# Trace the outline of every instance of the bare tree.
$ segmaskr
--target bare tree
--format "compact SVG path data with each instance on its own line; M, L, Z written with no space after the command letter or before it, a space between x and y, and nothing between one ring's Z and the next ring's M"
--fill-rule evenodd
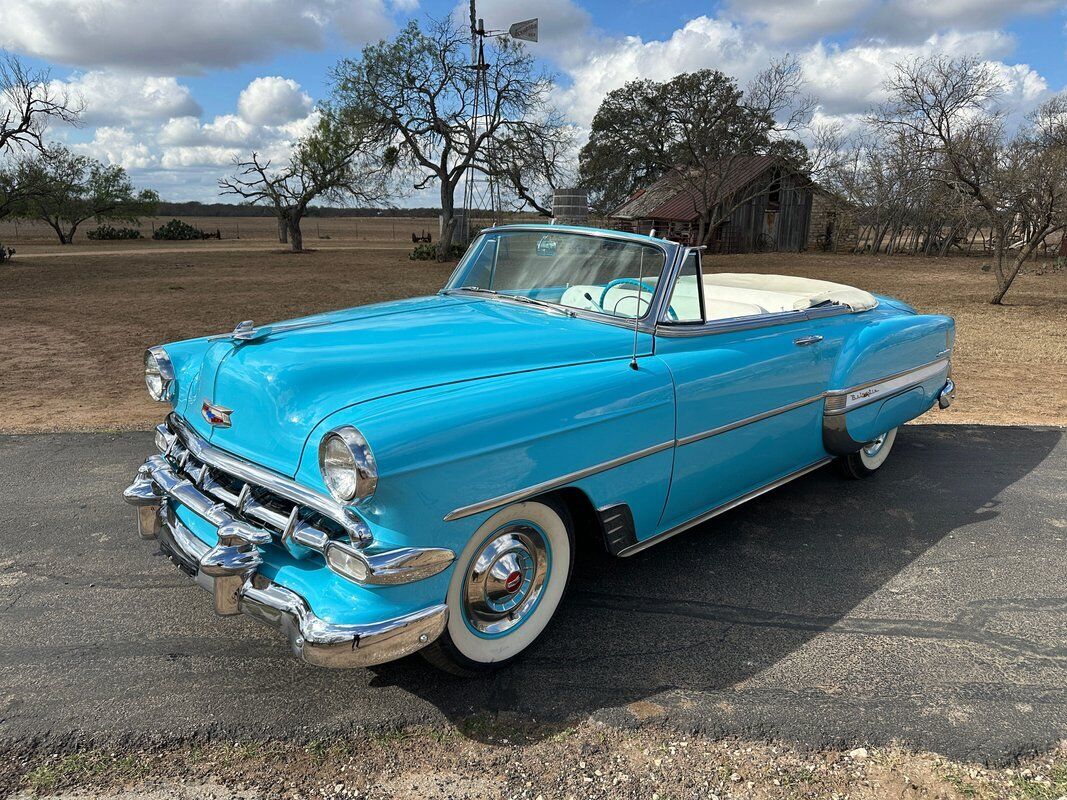
M81 101L54 87L47 71L28 68L16 55L0 52L0 153L15 148L42 151L46 149L43 137L48 124L57 121L73 125L78 123L83 106Z
M0 160L14 151L30 150L42 153L46 150L44 138L48 124L57 121L72 125L77 125L83 108L81 101L54 87L47 71L28 68L16 55L0 51ZM39 194L40 188L25 184L26 175L13 160L6 163L0 162L0 219L15 213L29 201Z
M1067 216L1067 99L1062 94L1047 101L1012 132L999 103L1003 89L995 67L975 58L952 59L940 56L902 62L885 85L891 99L871 116L873 123L886 133L900 138L923 162L931 180L960 197L980 213L991 232L997 288L990 301L1000 305L1021 268L1048 236L1063 229Z
M488 152L487 170L503 182L505 191L513 200L514 211L531 208L544 216L552 217L552 198L556 190L577 184L577 165L574 157L577 133L575 128L554 115L545 122L522 122L503 125Z
M397 147L400 166L408 170L418 191L437 181L442 212L442 232L438 244L439 259L448 258L455 231L455 191L471 170L514 180L515 188L525 192L528 157L537 150L524 145L541 143L554 132L543 127L551 82L537 71L534 61L521 44L506 37L495 38L486 46L485 82L488 90L479 97L477 75L470 62L470 34L448 19L431 22L425 31L413 20L393 40L366 47L358 60L343 59L334 69L334 96L338 105L362 124L369 121L377 131L380 143ZM517 153L524 163L518 166L501 163L506 155ZM495 141L499 146L495 155L490 155Z
M235 174L219 181L221 193L239 195L254 204L271 205L278 219L280 242L289 242L294 253L303 251L301 222L313 200L321 198L337 202L353 201L366 206L377 205L385 201L390 194L387 179L395 154L371 147L365 133L347 125L339 125L333 111L326 109L315 131L296 145L288 164L277 168L253 151L248 159L234 159Z

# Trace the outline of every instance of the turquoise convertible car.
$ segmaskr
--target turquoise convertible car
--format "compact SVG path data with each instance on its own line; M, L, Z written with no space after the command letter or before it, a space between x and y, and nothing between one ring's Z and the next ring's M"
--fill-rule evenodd
M233 332L153 347L144 356L150 396L173 407L124 499L137 507L139 530L212 595L219 615L247 614L282 630L294 654L312 665L357 668L421 652L435 665L467 675L514 660L540 637L564 598L580 537L591 537L616 556L630 556L832 461L856 479L877 472L890 454L901 424L955 397L950 372L955 323L853 287L797 277L716 272L700 250L651 236L555 225L511 225L482 231L437 296L380 304L265 325L242 322Z

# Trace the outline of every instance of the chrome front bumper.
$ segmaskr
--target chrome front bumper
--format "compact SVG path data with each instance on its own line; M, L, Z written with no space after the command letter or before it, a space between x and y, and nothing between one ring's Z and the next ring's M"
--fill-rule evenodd
M314 666L337 668L364 667L397 659L417 651L441 635L447 622L447 606L441 604L407 615L374 623L346 625L327 622L314 614L305 599L298 594L256 573L261 558L253 546L244 544L208 546L192 533L173 513L165 502L158 506L141 506L137 509L141 536L150 539L153 531L162 550L182 570L193 577L196 583L214 595L216 611L224 615L243 613L280 630L287 636L293 655Z
M288 638L294 655L312 665L339 668L362 667L394 660L421 649L441 635L447 623L447 605L439 604L399 617L362 624L335 624L317 617L304 597L258 573L264 559L260 548L275 540L270 530L234 516L225 505L204 494L200 488L179 476L164 456L150 456L132 485L124 491L124 500L137 508L138 529L142 538L158 540L160 547L180 569L213 595L215 611L221 615L246 614L281 630ZM379 574L381 583L405 582L440 572L439 564L421 565L427 556L406 549L369 555L370 574ZM216 527L219 541L212 547L196 536L175 514L171 504L178 502Z

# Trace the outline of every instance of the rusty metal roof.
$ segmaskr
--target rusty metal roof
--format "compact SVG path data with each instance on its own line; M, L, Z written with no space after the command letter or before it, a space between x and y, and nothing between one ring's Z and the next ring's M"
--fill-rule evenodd
M699 193L686 187L679 171L675 170L665 175L646 189L639 190L609 216L626 219L658 219L681 222L692 222L700 218L694 195ZM729 159L725 167L727 173L712 198L712 205L720 202L752 182L774 166L790 169L782 159L769 155L741 156ZM715 180L713 175L708 181Z

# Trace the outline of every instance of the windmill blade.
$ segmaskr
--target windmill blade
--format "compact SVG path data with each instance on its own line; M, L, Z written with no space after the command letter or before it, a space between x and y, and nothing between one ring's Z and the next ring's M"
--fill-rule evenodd
M534 18L528 20L517 22L511 25L509 29L509 34L512 38L522 40L534 42L538 42L538 18Z

